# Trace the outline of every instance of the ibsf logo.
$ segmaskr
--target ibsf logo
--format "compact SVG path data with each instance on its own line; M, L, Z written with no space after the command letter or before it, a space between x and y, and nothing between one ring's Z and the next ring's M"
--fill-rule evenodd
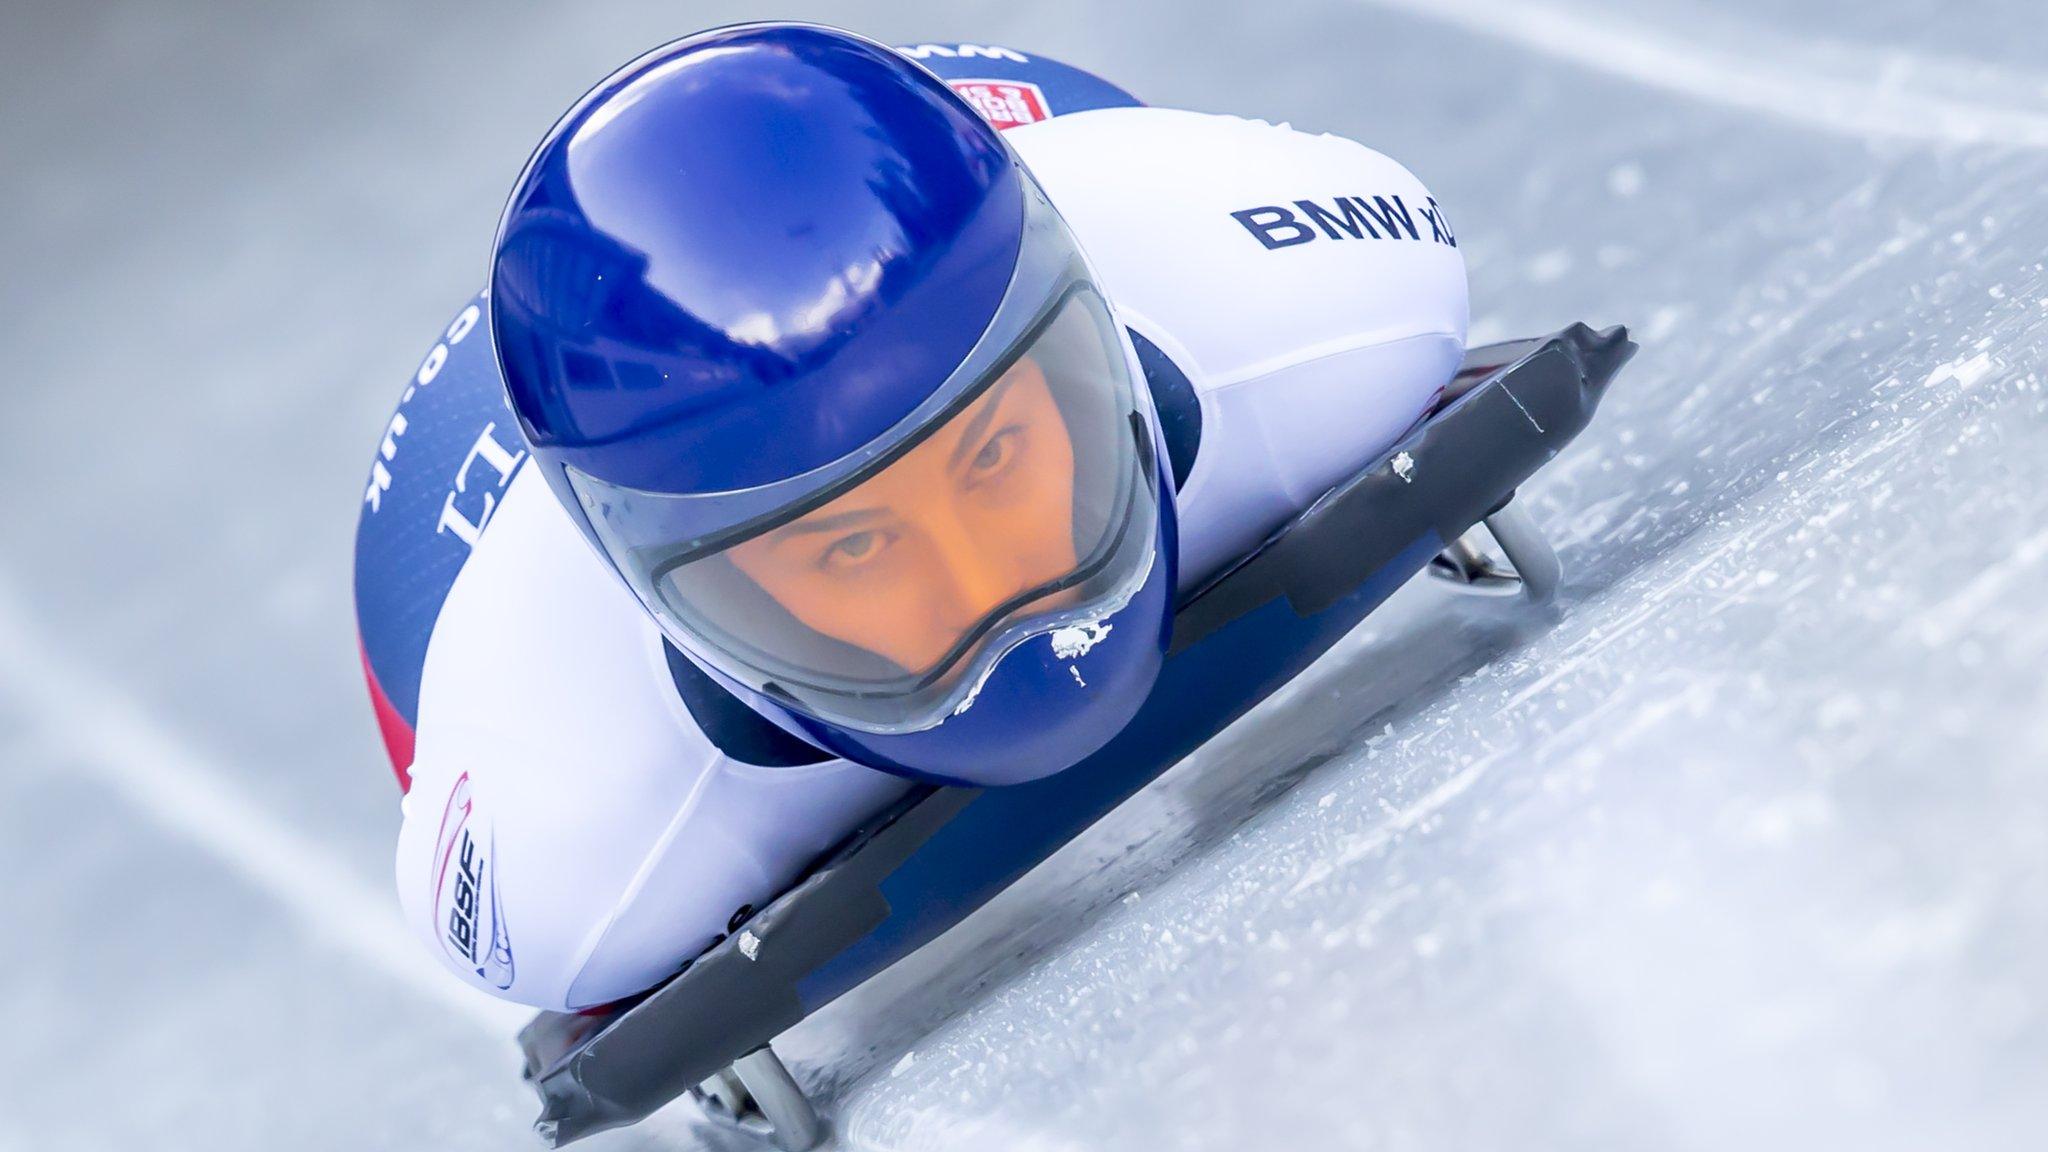
M1042 89L1034 83L991 79L964 79L949 81L949 85L980 114L999 130L1042 121L1050 118L1051 114Z
M433 920L439 926L443 947L458 963L498 989L509 989L514 981L514 962L496 882L493 845L487 824L476 812L467 773L458 778L446 804L433 859L435 894Z

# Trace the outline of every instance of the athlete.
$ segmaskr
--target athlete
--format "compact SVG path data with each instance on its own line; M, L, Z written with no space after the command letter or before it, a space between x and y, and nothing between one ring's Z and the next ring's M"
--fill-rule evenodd
M378 448L361 511L355 581L372 700L405 795L396 874L407 919L470 985L541 1009L580 1010L634 995L664 980L918 782L1009 786L1070 769L1122 729L1149 692L1170 638L1173 607L1424 417L1461 362L1468 314L1464 265L1444 213L1413 174L1359 143L1247 119L1148 107L1094 75L1004 47L930 44L894 49L817 25L753 24L700 33L634 61L588 94L550 131L519 178L499 228L487 290L460 312L410 382Z

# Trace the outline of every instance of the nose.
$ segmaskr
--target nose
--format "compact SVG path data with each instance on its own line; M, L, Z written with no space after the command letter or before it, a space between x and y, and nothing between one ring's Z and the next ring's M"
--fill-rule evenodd
M931 536L943 574L945 588L950 594L948 603L936 606L940 618L949 628L966 629L1017 591L1014 578L1007 565L971 534L956 516L944 515L934 518L930 526Z

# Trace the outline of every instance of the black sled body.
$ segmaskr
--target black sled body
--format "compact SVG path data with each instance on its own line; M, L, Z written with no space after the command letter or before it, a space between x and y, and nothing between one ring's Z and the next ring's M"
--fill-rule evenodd
M1578 324L1548 337L1474 349L1432 414L1374 463L1336 487L1229 570L1183 600L1176 612L1171 654L1147 703L1125 731L1085 763L1044 780L998 789L923 788L820 860L805 877L652 992L602 1014L541 1014L521 1033L527 1072L545 1105L536 1129L554 1145L636 1121L768 1044L776 1035L943 932L1299 673L1473 526L1503 508L1522 484L1586 427L1608 383L1637 348L1619 327L1600 332Z

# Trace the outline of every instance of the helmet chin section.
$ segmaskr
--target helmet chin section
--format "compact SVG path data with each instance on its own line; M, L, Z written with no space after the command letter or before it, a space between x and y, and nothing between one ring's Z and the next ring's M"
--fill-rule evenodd
M1174 534L1170 511L1162 518L1154 563L1144 583L1122 607L1100 619L1033 636L1004 654L954 713L936 725L913 733L877 734L832 725L748 692L747 698L829 752L873 768L936 784L983 786L1023 783L1069 769L1100 749L1124 729L1152 691L1169 642L1175 583Z

